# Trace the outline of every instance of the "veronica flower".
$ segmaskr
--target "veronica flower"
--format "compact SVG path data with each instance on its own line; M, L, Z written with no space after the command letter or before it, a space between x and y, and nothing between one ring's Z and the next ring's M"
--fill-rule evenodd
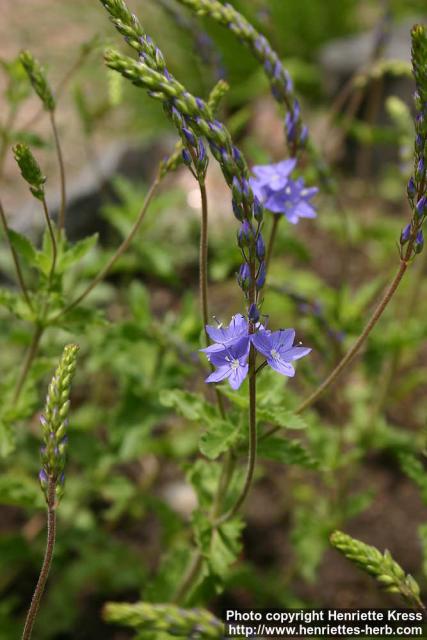
M293 345L295 337L295 332L292 328L273 332L265 331L260 331L253 335L251 339L253 344L257 351L264 355L269 366L283 375L291 377L295 376L295 370L291 363L293 361L303 357L309 353L311 349Z
M253 167L252 171L256 178L250 178L250 184L254 193L262 203L271 191L278 191L284 189L288 181L289 176L296 166L296 158L287 159L275 164L265 165L257 165Z
M310 200L318 193L318 189L314 187L309 188L305 187L303 177L296 180L289 179L287 185L283 190L276 192L271 192L265 201L265 207L274 213L285 215L289 222L296 224L300 218L316 218L316 212Z
M210 353L210 361L217 369L206 378L206 382L219 382L228 379L230 385L232 389L237 390L241 385L248 373L248 364L247 362L249 350L249 337L247 336L218 351L214 351Z
M217 327L210 325L206 325L206 331L209 337L214 343L208 347L200 350L208 354L211 354L215 352L223 351L227 348L236 344L243 338L247 338L249 333L248 320L241 314L237 314L232 317L230 324L226 327L221 324Z
M293 179L289 177L296 164L296 159L292 158L275 164L256 166L252 169L255 177L250 178L250 184L255 195L267 209L274 213L285 215L289 222L296 224L300 218L316 218L316 212L310 200L319 192L317 188L306 188L303 178Z

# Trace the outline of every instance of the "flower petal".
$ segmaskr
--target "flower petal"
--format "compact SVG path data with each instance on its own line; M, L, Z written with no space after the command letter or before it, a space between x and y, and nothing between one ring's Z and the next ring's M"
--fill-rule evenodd
M229 366L222 366L224 367L219 367L216 371L212 372L205 380L206 383L217 382L219 382L229 377L231 369Z
M232 389L237 390L241 385L246 377L248 373L248 365L247 364L231 370L229 377L229 383Z
M311 348L299 347L297 346L284 351L281 351L280 354L281 359L287 362L290 362L301 358L309 354L312 350Z
M289 363L277 358L267 357L267 361L270 367L275 370L281 374L292 378L295 374L295 370L293 366Z

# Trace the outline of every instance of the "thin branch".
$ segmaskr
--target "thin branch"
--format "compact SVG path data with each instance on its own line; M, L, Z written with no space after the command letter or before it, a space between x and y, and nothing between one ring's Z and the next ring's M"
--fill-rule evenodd
M46 200L43 195L42 203L43 207L43 211L45 219L47 225L52 246L52 262L50 271L49 276L49 284L53 283L52 282L55 270L57 258L57 243L50 216Z
M124 253L128 248L139 229L154 195L156 192L161 180L158 174L146 195L144 202L130 233L126 238L94 279L79 296L57 314L52 320L53 322L73 309L83 301L89 294L106 276L117 261Z
M50 111L49 115L53 133L57 155L58 162L60 173L60 182L61 200L60 209L58 217L58 233L60 234L64 228L65 224L66 202L66 184L65 169L62 151L54 111Z
M21 373L17 383L13 398L13 403L16 404L19 399L26 380L37 352L40 341L44 331L43 327L38 324L35 328L34 334L26 355Z
M341 373L346 367L355 357L382 315L395 293L408 267L408 261L402 260L399 268L384 296L378 305L361 334L352 347L322 384L304 401L300 404L295 413L299 414L315 403L324 392L334 383Z
M50 477L48 483L47 526L47 540L45 554L40 574L27 616L22 636L22 640L30 640L33 628L37 615L48 577L52 561L55 544L56 532L56 517L55 494L56 484Z
M4 209L1 200L0 202L0 216L1 224L3 228L7 244L10 250L15 267L17 277L22 293L29 308L33 311L33 307L23 275L20 264L18 255L10 239L9 234L9 229Z
M274 213L273 218L272 225L267 250L265 262L266 270L268 272L269 267L273 252L275 242L278 228L278 225L280 221L281 216Z

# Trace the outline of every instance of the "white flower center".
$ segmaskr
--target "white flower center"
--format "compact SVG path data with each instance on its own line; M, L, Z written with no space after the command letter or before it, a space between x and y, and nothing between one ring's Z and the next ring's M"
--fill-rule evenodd
M237 370L235 369L239 368L240 364L238 359L234 359L231 363L231 367L233 370Z
M278 359L280 356L279 352L275 349L272 349L270 353L271 353L271 355L274 359Z

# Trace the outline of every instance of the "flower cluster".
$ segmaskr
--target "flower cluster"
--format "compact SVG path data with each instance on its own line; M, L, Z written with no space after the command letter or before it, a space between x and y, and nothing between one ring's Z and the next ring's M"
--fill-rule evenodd
M424 245L422 226L427 215L427 153L426 148L427 144L427 77L426 73L427 63L427 28L417 24L412 30L412 63L416 86L414 97L416 113L415 120L416 135L415 140L415 154L414 174L409 180L407 190L409 202L413 213L410 223L403 229L400 239L402 259L409 260L413 254L421 253ZM405 255L403 255L403 247L408 244Z
M41 449L42 468L39 474L40 484L47 500L49 499L49 483L53 483L55 487L57 498L61 497L63 489L65 460L67 444L67 438L66 433L68 421L68 415L70 404L69 398L72 379L75 371L78 349L78 345L67 345L64 350L62 357L49 386L44 414L40 418L44 443Z
M319 192L316 187L306 188L303 178L293 180L290 176L296 165L296 158L291 158L275 164L254 166L252 171L254 176L249 180L254 193L264 206L273 213L285 215L288 221L295 225L301 218L316 218L316 212L310 200Z
M147 89L150 96L161 101L166 111L177 128L188 151L183 158L188 164L191 156L194 170L198 173L197 162L204 162L203 148L200 144L200 138L206 138L212 154L219 164L225 179L232 192L232 204L234 215L241 224L238 236L242 239L240 246L244 258L239 274L238 281L251 305L259 303L260 292L265 281L264 245L261 234L263 207L253 192L249 180L249 170L242 154L234 144L226 127L212 116L211 109L203 100L190 94L167 70L163 56L150 37L145 34L136 17L131 14L122 0L100 0L111 15L113 23L129 44L138 52L139 62L113 51L106 51L105 58L108 66L132 81L137 86L141 86ZM196 164L193 157L197 152Z
M292 81L287 71L283 66L281 60L270 44L266 37L261 34L229 3L222 3L217 0L179 0L180 3L190 8L200 15L208 15L232 31L250 49L257 60L261 63L270 82L272 93L277 102L285 105L287 111L285 119L285 132L292 157L296 155L297 151L305 145L308 135L307 127L302 123L300 105L295 95Z
M207 325L206 330L213 343L209 347L201 349L207 356L212 365L216 367L215 371L208 376L205 382L218 382L228 379L230 386L234 389L238 389L248 374L248 359L251 343L259 354L263 356L267 365L281 374L292 378L296 374L292 362L309 354L312 349L294 345L295 333L293 329L270 331L261 324L255 324L255 333L250 333L250 323L242 314L236 314L232 319L228 327L220 325L218 327Z

